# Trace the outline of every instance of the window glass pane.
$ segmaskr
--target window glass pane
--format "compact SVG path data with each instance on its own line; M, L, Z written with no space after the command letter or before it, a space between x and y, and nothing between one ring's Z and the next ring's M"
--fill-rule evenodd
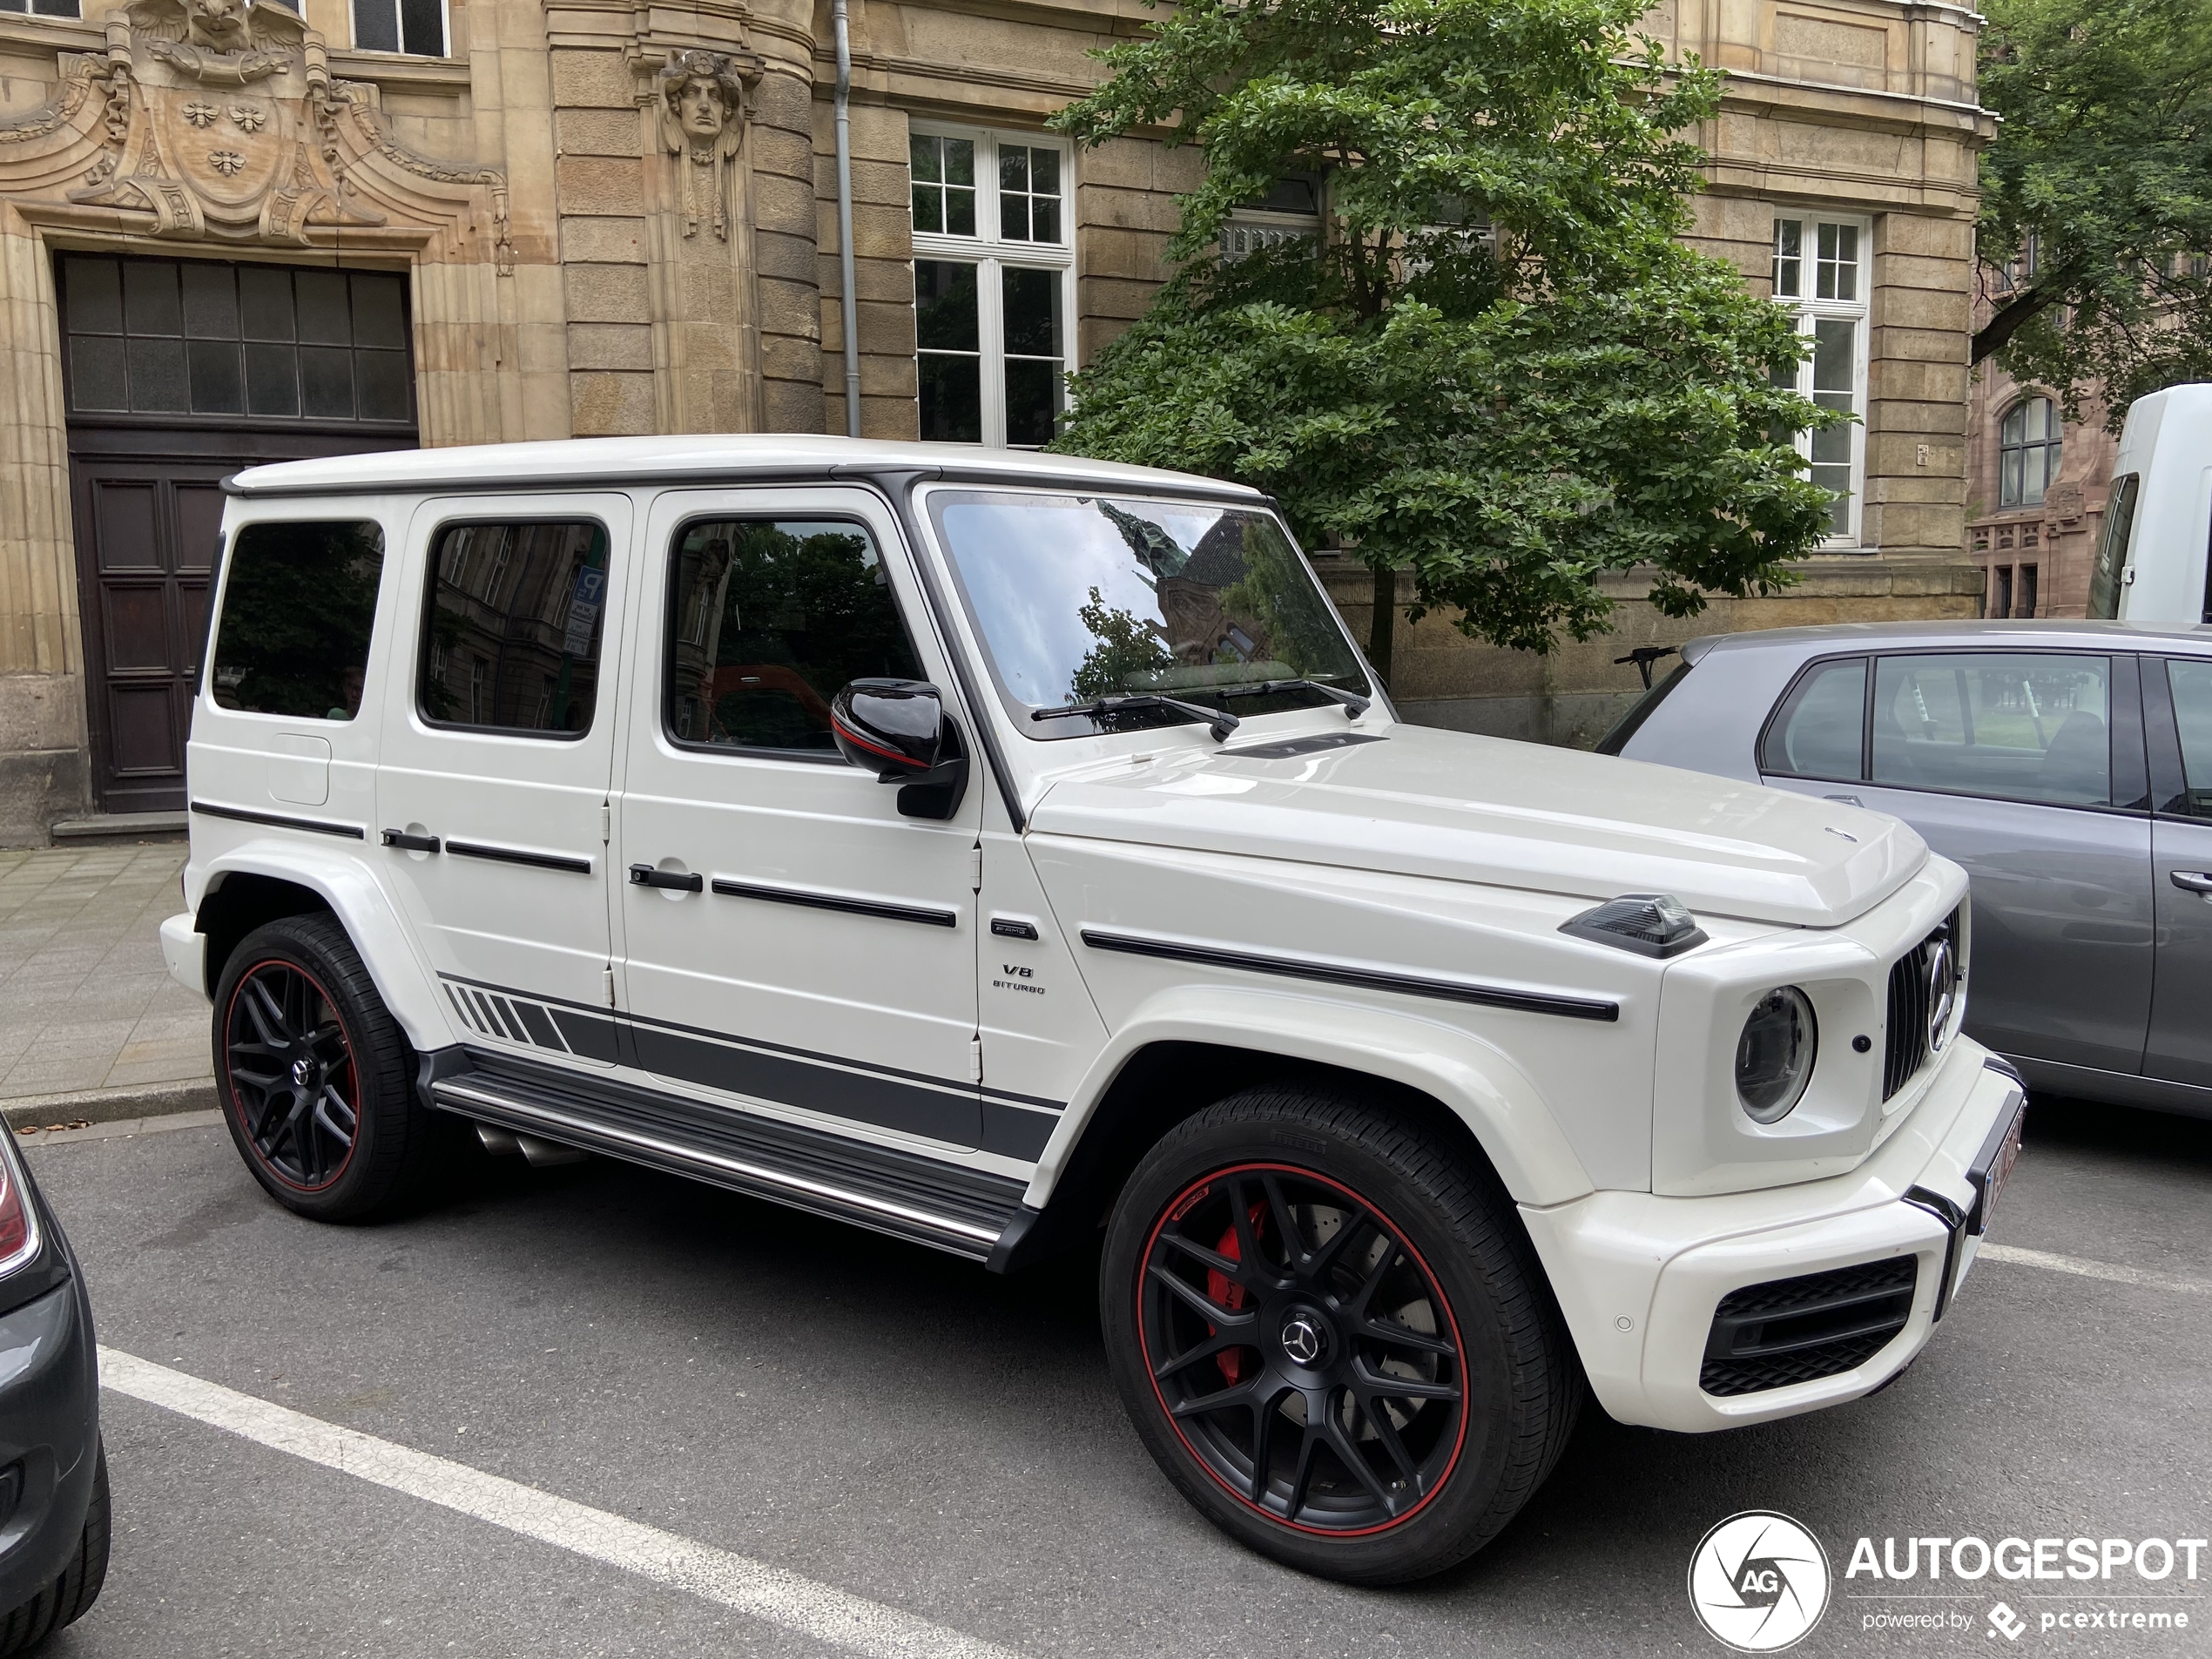
M253 523L238 530L229 552L211 678L212 696L223 707L295 718L349 719L359 710L382 561L381 529L372 522Z
M1866 665L1864 658L1821 664L1796 685L1768 732L1759 762L1763 772L1856 781L1863 776L1863 736Z
M183 341L173 338L131 339L127 344L131 393L130 408L141 412L186 412L190 409ZM173 270L167 273L173 280Z
M924 352L918 354L919 436L927 442L981 442L981 358L971 355L954 355Z
M343 273L302 271L294 273L300 341L348 346L352 341L349 293L347 277Z
M2106 513L2096 564L2092 571L2086 617L2094 619L2115 619L2120 594L2120 579L2127 563L2140 486L2139 474L2126 474L2114 481Z
M399 0L402 48L408 53L430 57L445 56L442 0Z
M1775 223L1775 244L1772 280L1774 294L1777 297L1802 297L1802 220L1777 219Z
M408 343L405 320L404 280L396 276L356 273L351 278L353 341L358 346L404 349Z
M1062 368L1061 311L1062 285L1056 272L1006 266L1002 271L1007 442L1013 446L1040 446L1051 441L1061 404Z
M972 236L977 233L975 213L975 192L973 188L947 187L945 203L946 232L950 234Z
M2023 502L2022 452L2016 448L2003 452L2000 456L2000 503L2004 506L2020 505Z
M249 413L259 415L297 416L300 411L296 349L289 345L249 343L244 347Z
M182 333L182 316L179 300L178 267L168 260L125 260L124 265L124 308L125 326L130 334L147 335L177 335Z
M2168 677L2179 731L2187 798L2186 810L2199 816L2212 817L2212 661L2168 660Z
M119 334L123 327L120 271L117 260L71 255L62 261L68 330L73 334L94 333Z
M2017 445L2022 441L2024 435L2027 405L2017 406L2004 416L2000 427L2000 442L2006 445Z
M961 262L917 260L915 266L915 300L917 310L917 344L924 350L980 351L981 347L976 283L977 266Z
M116 336L79 336L70 341L71 393L72 408L86 411L123 411L128 407L124 340Z
M923 678L876 550L867 530L850 523L788 521L702 522L684 529L672 563L665 715L671 734L679 741L735 747L836 754L829 721L830 700L852 679L867 677Z
M299 351L303 401L302 412L307 417L350 420L355 417L352 374L352 353L339 347L302 346Z
M910 172L914 183L942 184L942 139L932 135L914 134L910 138Z
M188 363L192 410L197 413L244 413L244 387L239 345L230 341L194 341L188 342Z
M289 342L295 338L294 310L291 273L286 270L244 265L238 273L245 339Z
M357 50L395 51L401 50L396 0L353 0L354 44Z
M405 354L398 352L365 351L354 354L354 368L359 419L366 421L404 421L409 417L408 385Z
M591 521L451 524L439 530L433 561L435 575L417 683L418 708L426 721L503 731L569 735L587 732L593 718L607 577L607 536L603 527Z
M1871 776L1876 783L2036 801L2103 806L2110 802L2110 747L2107 732L2109 659L2102 657L2032 653L1884 658L1877 669Z
M1824 300L1855 300L1858 253L1858 231L1857 226L1824 223L1817 226L1816 297Z
M185 331L191 337L206 340L235 340L239 333L235 278L233 267L201 263L186 263L181 266Z
M968 138L948 138L941 140L944 156L944 176L948 185L972 190L974 184L974 141Z

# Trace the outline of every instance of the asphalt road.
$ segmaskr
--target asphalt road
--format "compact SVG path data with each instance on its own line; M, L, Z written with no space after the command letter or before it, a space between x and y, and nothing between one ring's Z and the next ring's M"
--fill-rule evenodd
M41 1145L28 1154L87 1268L103 1343L145 1360L782 1568L1028 1656L1723 1654L1694 1621L1683 1588L1690 1552L1709 1527L1743 1508L1780 1509L1814 1529L1841 1572L1858 1535L2205 1536L2212 1517L2212 1123L2042 1103L1994 1232L1997 1242L2187 1282L2141 1285L2000 1260L1979 1264L1936 1342L1902 1381L1873 1399L1783 1423L1702 1438L1621 1427L1592 1410L1551 1481L1498 1544L1446 1580L1394 1592L1359 1592L1305 1578L1243 1552L1204 1524L1153 1468L1126 1424L1103 1366L1091 1263L1074 1260L1004 1280L954 1260L686 1183L602 1162L542 1172L502 1162L427 1214L374 1229L324 1228L293 1218L260 1194L219 1127ZM63 1657L818 1655L836 1651L808 1635L111 1392L103 1401L117 1519L113 1566L101 1603L48 1650ZM2187 1634L2029 1632L2009 1645L1980 1623L1995 1591L1948 1584L1972 1627L1957 1632L1867 1632L1864 1582L1849 1582L1798 1653L2212 1653L2212 1558L2201 1581L2151 1586L2194 1616Z

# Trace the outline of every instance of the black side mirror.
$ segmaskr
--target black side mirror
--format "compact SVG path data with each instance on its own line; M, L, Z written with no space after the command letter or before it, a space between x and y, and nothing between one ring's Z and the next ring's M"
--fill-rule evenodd
M948 819L957 811L966 788L969 761L956 724L944 712L939 689L925 682L866 678L851 682L837 693L831 708L833 736L841 753L853 764L874 773L880 782L901 785L897 808L907 817Z

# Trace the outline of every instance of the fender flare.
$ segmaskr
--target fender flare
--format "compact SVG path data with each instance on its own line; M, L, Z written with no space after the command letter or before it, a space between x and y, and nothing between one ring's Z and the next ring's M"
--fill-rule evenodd
M1211 986L1169 988L1141 1002L1096 1060L1041 1156L1023 1203L1042 1211L1113 1083L1130 1058L1149 1046L1168 1041L1204 1043L1325 1064L1397 1082L1433 1096L1466 1123L1512 1197L1519 1204L1548 1205L1585 1196L1595 1186L1535 1086L1503 1050L1470 1032L1410 1013L1360 1006L1271 989Z
M256 837L220 854L193 873L199 878L199 892L193 906L196 930L201 909L226 876L247 873L293 883L320 895L351 939L379 994L414 1048L421 1053L451 1046L459 1039L439 1000L435 977L422 962L389 894L357 861L273 837Z

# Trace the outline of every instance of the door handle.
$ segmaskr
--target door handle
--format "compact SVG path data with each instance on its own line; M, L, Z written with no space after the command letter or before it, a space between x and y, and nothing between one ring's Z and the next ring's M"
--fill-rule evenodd
M666 872L648 864L632 864L628 870L631 884L666 890L696 893L703 892L704 878L700 873Z
M2212 895L2212 873L2182 871L2172 871L2169 877L2175 887L2201 894Z
M1863 807L1863 804L1858 796L1849 794L1838 793L1824 795L1823 799L1833 802L1850 805L1855 807Z
M381 845L413 852L420 852L435 854L441 851L440 839L434 835L421 835L388 828L381 832Z

